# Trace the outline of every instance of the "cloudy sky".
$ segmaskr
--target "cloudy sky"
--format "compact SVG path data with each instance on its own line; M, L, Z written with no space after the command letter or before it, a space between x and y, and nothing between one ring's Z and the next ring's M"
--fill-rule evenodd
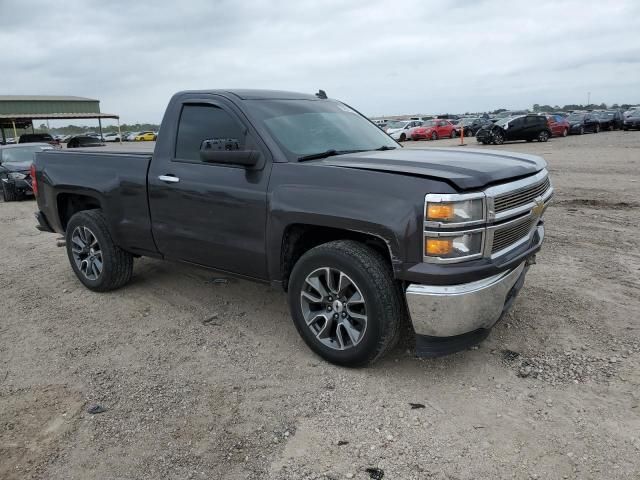
M78 95L101 99L101 111L120 114L123 122L159 122L170 95L177 90L206 88L263 88L315 92L320 88L369 115L479 111L498 108L527 108L534 103L551 104L586 103L588 91L594 103L640 103L640 0L599 2L580 0L489 0L309 1L303 0L275 1L158 0L154 1L72 1L0 0L0 94Z

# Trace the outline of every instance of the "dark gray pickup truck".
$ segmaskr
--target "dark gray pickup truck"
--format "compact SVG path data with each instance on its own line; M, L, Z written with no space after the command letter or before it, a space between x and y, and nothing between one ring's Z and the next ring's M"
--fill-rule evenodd
M276 91L181 91L170 100L153 153L79 150L38 152L32 173L39 210L37 216L39 230L64 234L71 267L84 286L96 291L108 291L125 285L132 278L134 257L145 256L185 262L280 286L287 291L293 323L309 347L328 361L349 366L368 364L390 350L399 336L403 322L410 321L415 332L417 355L435 356L463 349L482 340L510 307L544 238L542 215L553 194L545 162L539 157L486 150L438 149L404 149L353 108L327 97Z

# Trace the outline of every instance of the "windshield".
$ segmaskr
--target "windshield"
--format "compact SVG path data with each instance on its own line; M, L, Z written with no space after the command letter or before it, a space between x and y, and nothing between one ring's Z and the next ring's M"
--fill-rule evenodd
M507 118L503 118L495 122L496 125L503 127L510 121L516 117L505 117Z
M363 151L380 149L382 147L397 148L398 144L380 129L356 112L339 102L331 100L246 100L253 114L263 123L290 159L296 159L302 156L333 150L340 152L359 150Z
M470 125L475 121L480 119L477 118L465 118L460 121L460 125L465 126Z
M2 164L9 163L16 164L23 163L28 165L33 162L35 153L47 149L46 147L38 146L27 146L21 147L7 148L2 150Z
M599 119L600 118L611 118L615 115L611 112L602 112L598 114Z
M398 128L402 128L409 122L403 121L392 121L387 124L387 128L394 128L392 129Z
M567 120L571 122L572 121L577 122L582 121L585 116L584 114L572 114L567 117Z

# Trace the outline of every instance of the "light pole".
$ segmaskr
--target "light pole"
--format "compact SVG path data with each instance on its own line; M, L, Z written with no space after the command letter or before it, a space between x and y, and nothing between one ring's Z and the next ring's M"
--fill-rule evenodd
M588 92L587 97L587 106L590 105L590 98L591 92Z

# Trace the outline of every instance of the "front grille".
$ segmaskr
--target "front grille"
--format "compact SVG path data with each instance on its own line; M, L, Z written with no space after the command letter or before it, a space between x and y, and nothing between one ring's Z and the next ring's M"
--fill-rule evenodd
M517 208L530 203L536 198L545 194L550 187L550 181L548 177L541 182L537 184L496 196L494 202L495 213L498 213Z
M533 220L529 218L521 222L516 222L501 228L499 227L495 230L493 240L491 252L493 253L498 252L514 244L528 235L533 227L533 222L538 220L537 219Z

